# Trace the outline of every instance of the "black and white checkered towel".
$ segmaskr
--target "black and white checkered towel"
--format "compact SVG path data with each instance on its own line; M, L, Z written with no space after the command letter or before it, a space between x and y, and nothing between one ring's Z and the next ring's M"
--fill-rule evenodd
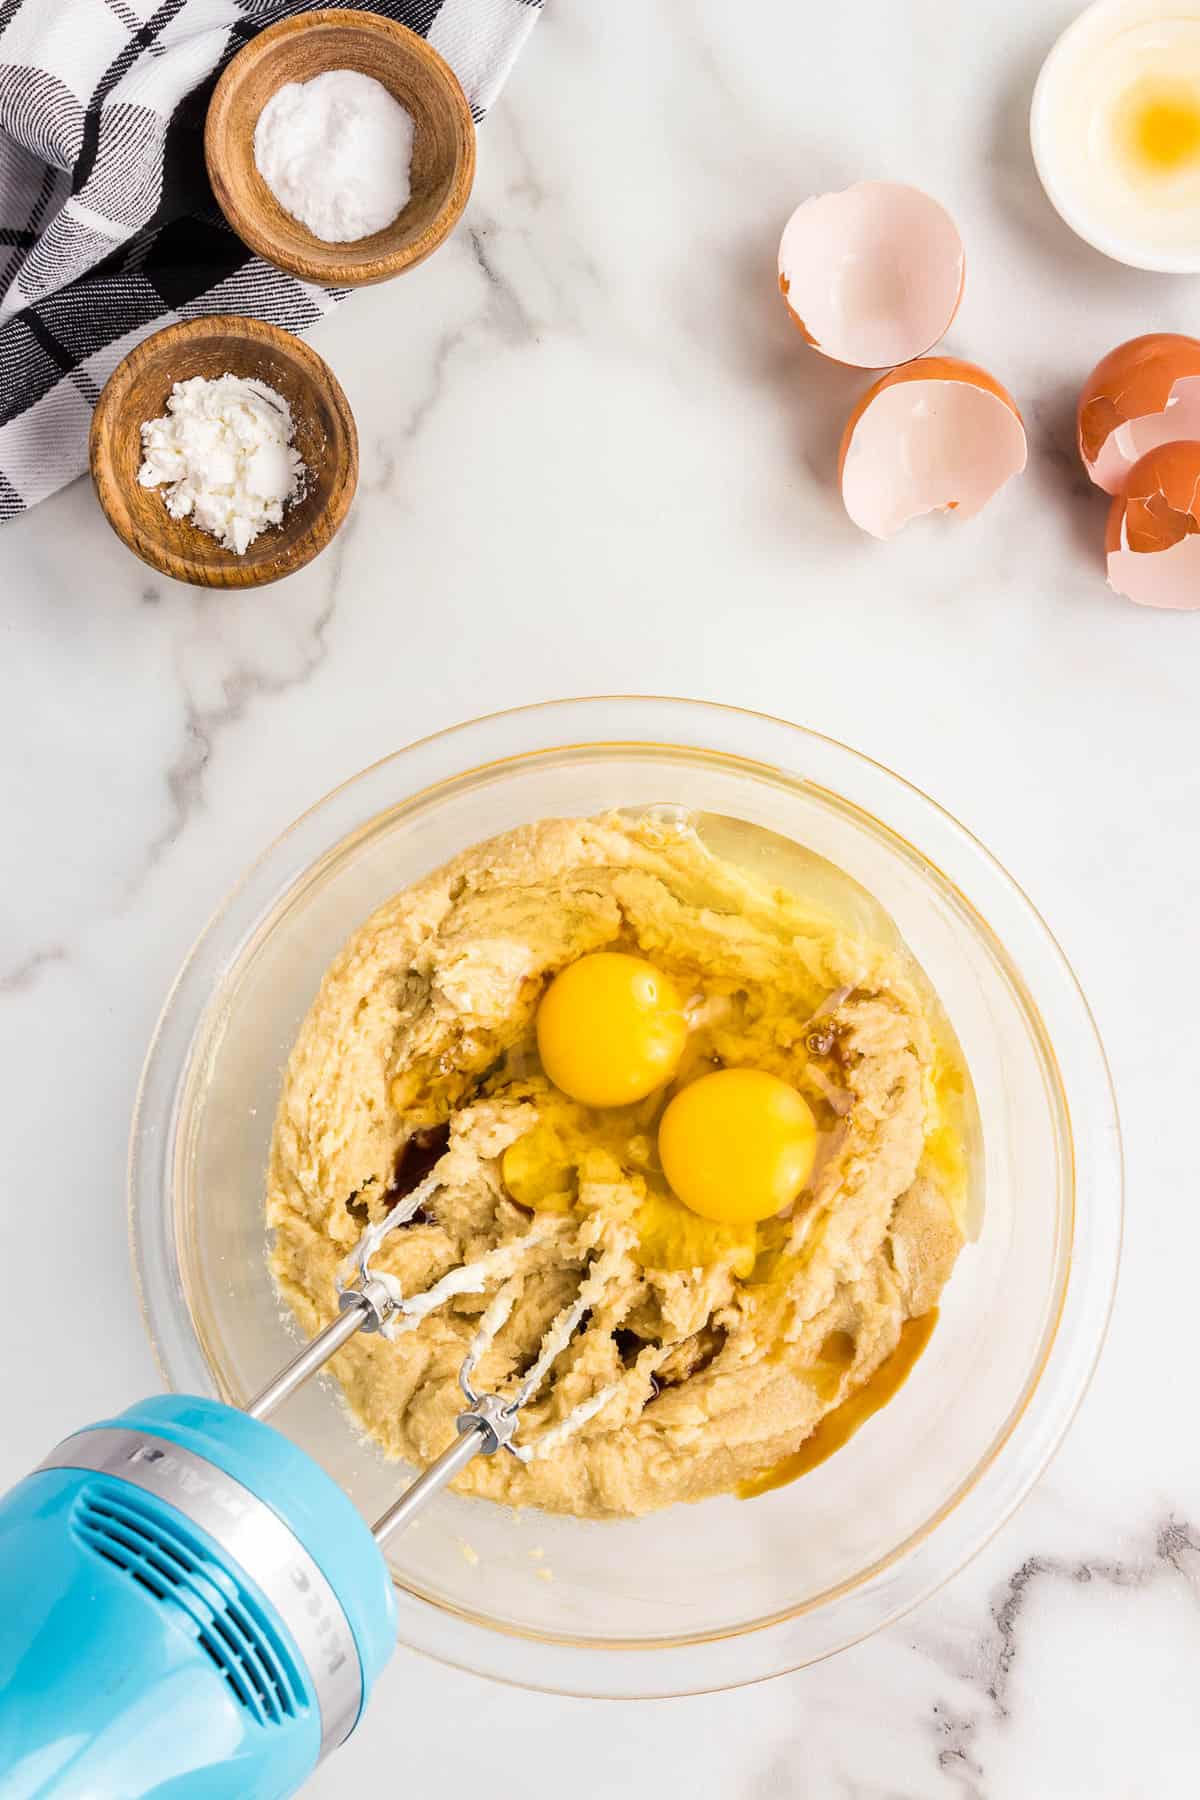
M346 294L297 280L254 257L224 224L207 183L202 145L205 110L218 72L237 50L268 23L311 8L314 0L0 0L0 521L14 517L83 471L91 411L106 377L130 348L159 327L183 317L235 311L302 332ZM477 120L491 105L542 0L354 0L420 32L444 55L459 77Z

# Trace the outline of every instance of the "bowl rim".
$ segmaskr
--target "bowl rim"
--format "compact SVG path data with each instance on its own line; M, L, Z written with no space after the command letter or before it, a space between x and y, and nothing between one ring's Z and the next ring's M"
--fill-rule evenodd
M395 19L360 9L325 7L283 18L254 35L231 59L219 77L207 107L204 129L204 162L217 204L231 229L252 251L274 266L301 279L325 286L366 286L389 280L419 265L443 243L461 218L474 185L477 151L475 121L461 84L446 59L419 33ZM284 248L265 230L254 208L244 205L226 179L222 144L232 99L248 74L282 42L299 33L309 36L332 26L355 29L400 44L426 66L454 124L455 156L445 199L426 229L392 249L371 255L356 254L354 242L325 247L340 252L336 259ZM322 242L296 221L316 247Z
M357 426L347 396L330 366L308 342L282 327L242 315L220 313L179 320L147 334L122 357L105 382L92 415L88 441L89 469L97 499L108 524L127 549L158 573L193 585L223 589L265 586L303 568L326 549L345 521L357 488L359 461ZM314 390L321 393L338 422L346 449L345 462L304 534L263 561L249 562L209 540L224 558L210 563L179 555L158 536L142 532L116 508L125 490L118 477L112 443L123 422L131 384L141 365L169 350L182 349L193 339L222 338L275 348L279 355L301 365Z
M591 696L506 709L428 735L377 761L332 789L281 833L233 887L195 943L168 995L142 1071L130 1141L130 1230L139 1303L160 1369L170 1385L182 1357L165 1352L159 1315L171 1310L148 1290L146 1204L171 1189L161 1158L175 1136L175 1104L186 1072L204 1006L180 1027L177 1003L200 954L237 905L250 924L230 938L228 962L236 960L269 909L322 861L323 852L271 880L271 862L336 802L417 752L435 750L442 769L432 781L415 781L384 807L371 806L355 825L343 823L325 846L329 853L395 806L413 803L432 787L547 751L632 745L714 753L713 736L736 744L729 754L779 776L821 786L788 766L748 751L738 733L766 732L782 750L819 747L947 831L1017 906L1035 933L1080 1037L1073 1049L1091 1060L1086 1077L1072 1074L1072 1085L1084 1089L1089 1132L1077 1137L1054 1041L1018 972L1022 995L1049 1048L1068 1135L1070 1200L1078 1213L1082 1162L1087 1176L1090 1236L1085 1255L1073 1255L1037 1364L1015 1409L966 1481L924 1526L873 1568L783 1613L694 1639L642 1641L579 1639L522 1630L400 1586L402 1639L437 1659L525 1687L608 1697L663 1697L743 1685L818 1660L866 1637L935 1592L985 1546L1021 1503L1054 1454L1082 1399L1104 1342L1119 1264L1122 1216L1120 1134L1111 1079L1094 1019L1066 957L1033 903L970 832L911 782L833 738L768 714L705 702L643 696ZM170 1301L187 1316L189 1370L218 1386L175 1259ZM464 734L497 735L502 742L514 736L520 747L468 763L454 759ZM618 713L630 730L562 733L556 723L565 713L573 724ZM797 1624L828 1618L850 1602L842 1628L794 1636ZM752 1640L758 1648L753 1667L726 1668L729 1647ZM904 830L865 807L871 820L936 869ZM1002 951L1008 947L950 875L940 872ZM1051 1406L1045 1377L1056 1357L1061 1367ZM954 1550L943 1529L957 1519ZM1013 1439L1023 1439L1024 1459L1018 1465ZM699 739L688 728L692 721L707 728Z

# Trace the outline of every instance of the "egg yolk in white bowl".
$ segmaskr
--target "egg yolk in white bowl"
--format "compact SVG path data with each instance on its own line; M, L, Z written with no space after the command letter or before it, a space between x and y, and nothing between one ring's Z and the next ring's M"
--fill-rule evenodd
M1052 201L1080 234L1116 258L1147 267L1191 267L1200 260L1200 16L1191 16L1178 0L1164 0L1159 17L1141 0L1117 6L1102 0L1067 29L1047 60L1035 94L1032 123L1035 159Z

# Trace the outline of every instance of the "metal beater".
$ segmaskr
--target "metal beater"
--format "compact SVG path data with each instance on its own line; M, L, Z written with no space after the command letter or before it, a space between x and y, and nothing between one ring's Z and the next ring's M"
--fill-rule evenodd
M363 1237L340 1271L338 1314L243 1411L202 1396L157 1395L73 1433L0 1500L0 1791L16 1800L79 1800L102 1793L151 1800L186 1792L197 1800L283 1800L352 1731L396 1641L396 1603L381 1545L475 1457L503 1450L523 1461L551 1453L599 1411L618 1390L607 1385L528 1442L518 1439L519 1419L616 1270L615 1252L586 1255L578 1292L546 1329L533 1364L503 1392L479 1391L475 1372L518 1301L523 1265L533 1249L564 1229L562 1220L537 1215L526 1231L411 1296L371 1262L383 1240L413 1217L441 1186L434 1172ZM490 1294L458 1374L466 1406L457 1421L458 1438L388 1508L371 1529L316 1462L264 1421L359 1330L397 1336L460 1294Z
M406 1296L393 1276L372 1271L371 1260L390 1233L411 1221L442 1185L434 1171L397 1204L385 1219L368 1228L343 1264L338 1277L339 1316L314 1337L245 1408L250 1418L267 1419L359 1331L393 1337L417 1327L425 1317L461 1294L479 1294L496 1287L468 1347L457 1377L467 1406L457 1419L458 1438L404 1490L372 1527L375 1541L382 1544L477 1455L492 1455L502 1448L524 1463L553 1452L600 1411L617 1392L617 1383L600 1389L530 1443L516 1442L520 1411L534 1398L588 1311L596 1305L609 1277L603 1254L584 1274L577 1296L551 1323L528 1370L507 1395L476 1390L475 1371L511 1314L517 1298L519 1269L532 1250L558 1229L555 1222L537 1219L522 1236L455 1268L426 1290Z

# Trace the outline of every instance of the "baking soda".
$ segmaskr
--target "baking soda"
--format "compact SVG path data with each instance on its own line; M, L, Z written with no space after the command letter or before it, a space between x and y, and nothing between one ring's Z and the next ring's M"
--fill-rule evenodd
M391 224L409 202L414 120L381 83L357 70L329 70L304 83L287 83L270 98L257 121L253 146L258 170L281 206L320 240L335 244L365 238Z

